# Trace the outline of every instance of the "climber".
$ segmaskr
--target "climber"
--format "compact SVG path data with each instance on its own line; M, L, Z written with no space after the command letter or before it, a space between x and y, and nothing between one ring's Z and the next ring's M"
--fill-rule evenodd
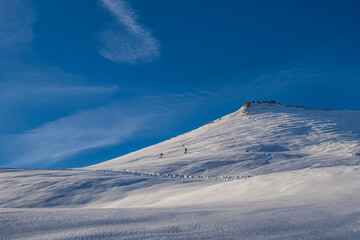
M184 149L184 154L188 153L187 152L187 148Z
M162 158L163 157L163 153L160 153L160 157L158 158Z

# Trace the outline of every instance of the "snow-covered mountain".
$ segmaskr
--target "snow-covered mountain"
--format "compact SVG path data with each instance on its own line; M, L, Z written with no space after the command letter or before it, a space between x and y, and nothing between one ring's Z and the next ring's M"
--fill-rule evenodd
M271 101L263 102L249 102L237 111L207 124L197 129L158 144L103 163L88 167L88 169L132 169L140 171L149 171L160 173L192 175L223 176L256 175L308 168L337 166L342 165L356 165L360 163L360 111L340 111L318 110L303 107L284 105ZM187 154L183 152L187 147ZM162 152L163 158L159 157Z
M117 239L121 238L144 239L172 238L189 239L359 239L360 201L360 111L339 111L319 110L303 107L283 105L272 101L259 102L248 102L239 110L192 131L147 148L95 165L79 169L0 169L0 239Z

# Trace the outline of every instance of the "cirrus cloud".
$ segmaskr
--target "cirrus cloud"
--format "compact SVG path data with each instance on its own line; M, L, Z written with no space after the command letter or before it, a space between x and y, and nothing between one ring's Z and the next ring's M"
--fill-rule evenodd
M20 0L11 0L13 1L0 0L0 47L1 53L0 57L6 56L8 54L20 53L30 48L29 44L33 38L33 32L31 26L35 20L35 15L32 9L31 5L28 1Z
M114 16L115 22L106 28L99 34L101 45L98 49L98 53L102 56L114 62L125 63L151 62L159 57L159 42L153 35L151 31L145 28L136 21L137 17L133 10L129 7L127 3L121 0L100 0L105 8Z

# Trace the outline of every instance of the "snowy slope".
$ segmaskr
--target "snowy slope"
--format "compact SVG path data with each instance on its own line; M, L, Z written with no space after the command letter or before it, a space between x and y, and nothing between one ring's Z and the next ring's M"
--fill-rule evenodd
M360 111L339 111L317 110L301 107L283 105L273 102L253 102L235 112L190 132L155 145L115 159L89 167L87 169L134 169L142 171L146 171L192 175L219 176L228 175L255 175L285 171L303 169L309 167L319 167L345 165L356 165L360 163ZM184 147L188 148L188 153L184 154ZM163 159L159 158L160 153L164 154Z
M360 130L360 111L331 111L284 105L272 102L254 102L244 106L240 110L190 132L136 152L96 165L80 169L0 169L0 239L160 239L220 239L360 239ZM188 153L184 155L184 147L188 148ZM164 154L164 158L159 158L160 153Z
M52 239L60 240L111 239L115 240L124 239L136 239L140 240L149 239L187 239L191 240L198 239L249 239L253 240L298 239L314 240L323 239L355 240L359 239L359 227L360 213L359 209L344 208L337 206L302 206L289 208L278 206L267 208L261 208L261 206L245 206L238 208L211 208L141 209L82 209L78 210L70 209L4 209L0 216L0 239L4 240L25 239L47 240Z
M208 206L238 206L245 204L260 202L264 203L276 201L283 206L292 206L318 203L340 203L346 201L360 202L360 166L339 166L333 167L300 170L261 175L245 179L230 181L224 181L181 179L132 175L115 172L71 170L33 170L7 169L0 171L0 208L41 208L45 207L58 208L118 208L161 207Z
M0 174L0 239L146 239L358 239L360 232L360 166L336 166L324 168L308 169L262 175L246 179L230 181L204 181L185 179L173 179L125 174L117 172L70 170L16 170L3 169Z

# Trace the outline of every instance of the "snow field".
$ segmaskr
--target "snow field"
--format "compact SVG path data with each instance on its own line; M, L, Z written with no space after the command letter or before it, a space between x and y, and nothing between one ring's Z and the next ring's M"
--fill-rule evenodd
M190 132L130 154L112 160L82 169L0 169L0 239L218 239L359 239L360 233L360 119L360 111L334 111L316 110L267 102L254 102L233 113ZM183 154L185 146L189 153ZM160 153L164 154L163 158L159 158Z
M47 207L66 208L70 207L77 208L125 208L202 206L225 205L235 206L246 203L272 201L285 202L289 205L295 205L308 203L313 204L319 202L329 203L340 202L344 199L351 199L360 201L360 166L338 166L334 167L307 169L262 175L234 181L204 181L192 179L168 178L153 176L125 174L121 172L107 171L61 170L31 170L5 169L0 171L0 207L7 208L22 208Z
M43 240L54 239L58 240L107 239L196 239L285 239L338 239L357 240L360 233L359 223L360 219L360 208L339 208L335 206L314 206L304 205L293 207L285 207L280 205L272 207L257 203L252 205L245 205L235 208L230 207L208 208L195 208L123 209L2 209L0 216L0 240Z

